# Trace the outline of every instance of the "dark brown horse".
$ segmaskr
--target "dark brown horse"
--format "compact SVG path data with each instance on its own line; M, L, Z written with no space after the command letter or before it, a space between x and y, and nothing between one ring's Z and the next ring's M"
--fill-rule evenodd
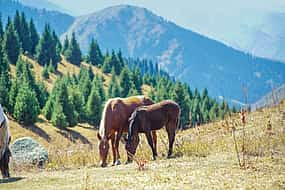
M107 167L107 161L106 163L109 147L109 140L111 140L112 149L113 155L113 165L117 165L120 164L119 143L121 137L123 132L128 132L128 119L136 108L143 105L150 105L154 103L148 98L143 96L133 96L128 98L117 98L109 99L106 103L102 114L102 118L100 124L99 133L97 134L99 141L100 139L99 146L99 152L101 159L101 167ZM156 146L156 134L154 131L153 135L153 139L155 142L155 148Z
M139 137L138 133L145 133L148 143L152 150L154 160L156 159L157 153L156 148L154 148L153 143L151 136L151 131L161 129L164 125L168 134L169 144L168 157L169 159L172 153L173 145L175 138L176 130L178 127L180 115L180 108L178 104L170 100L166 100L159 103L146 106L142 106L136 109L132 114L129 120L130 121L129 126L128 135L128 139L126 145L126 150L130 153L134 155L136 151L139 141ZM131 162L131 157L128 155L128 162Z

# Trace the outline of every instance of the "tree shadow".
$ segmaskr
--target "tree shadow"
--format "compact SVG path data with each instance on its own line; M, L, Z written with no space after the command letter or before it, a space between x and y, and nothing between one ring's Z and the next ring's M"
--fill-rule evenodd
M81 124L78 124L78 127L90 130L94 131L99 130L97 128L93 127L87 127Z
M28 126L24 125L21 125L22 127L36 134L44 139L48 142L52 141L51 140L50 136L48 136L50 135L46 133L43 129L39 128L36 124L31 124L33 125L26 125Z
M62 130L56 132L58 133L69 140L74 143L78 140L80 140L83 144L87 144L92 145L92 143L85 137L78 132L67 128L66 129L62 129Z
M26 178L22 177L12 177L10 178L0 179L0 184L11 183L19 181Z

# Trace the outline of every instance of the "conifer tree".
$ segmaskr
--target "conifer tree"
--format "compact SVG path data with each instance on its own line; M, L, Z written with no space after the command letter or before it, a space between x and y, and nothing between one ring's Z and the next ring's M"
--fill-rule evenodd
M8 99L9 105L9 109L8 109L10 113L14 113L14 109L17 95L18 94L18 90L20 86L18 81L19 80L16 79L12 80L12 84L9 92L9 101Z
M65 53L66 59L73 64L78 65L80 65L82 59L81 56L81 51L78 43L75 36L75 33L72 33L72 36L70 41L69 46Z
M129 71L128 70L125 66L121 73L119 77L119 85L121 89L121 97L127 97L127 95L128 95L131 88L132 84L130 77Z
M53 31L52 33L53 47L55 47L55 51L54 60L53 60L55 68L57 68L57 63L60 62L61 58L60 54L61 52L62 46L60 41L54 30Z
M8 62L6 58L2 49L1 42L1 38L0 41L0 104L6 109L10 108L9 107L9 102L8 104L9 96L9 91L11 84L9 71L9 67Z
M67 48L68 50L69 44L69 40L67 36L65 36L64 42L62 50L62 54L65 55Z
M88 98L87 105L86 104L88 120L92 125L98 125L100 123L100 119L102 110L102 102L98 92L97 86L93 85L91 92Z
M56 127L60 128L64 128L68 126L67 118L64 113L63 111L63 107L62 106L59 102L55 102L54 107L54 109L52 113L51 119L51 123Z
M52 65L52 61L51 59L48 65L48 72L52 73L56 73L56 70L53 64Z
M19 40L21 44L21 47L24 53L29 52L30 52L31 48L31 42L29 26L26 20L25 14L22 11L20 19L20 31L18 32Z
M176 82L176 83L173 90L172 95L171 94L172 98L171 99L175 101L180 106L181 110L181 114L180 119L181 117L181 122L182 126L183 126L189 122L188 120L189 118L189 103L190 99L188 95L184 90L182 85L181 82Z
M36 53L36 49L37 45L39 42L39 36L36 29L35 25L33 21L33 19L31 19L29 25L29 30L30 34L29 32L30 38L30 54L34 56Z
M108 98L119 97L120 97L121 93L121 90L119 85L117 81L115 73L114 68L113 68L111 76L112 76L109 86L108 91Z
M100 49L97 42L92 38L91 42L89 46L87 60L87 62L91 63L93 65L101 65L103 62L103 57Z
M21 122L26 125L29 124L31 124L35 122L39 113L39 105L35 94L33 90L31 90L28 84L23 84L20 88L18 93L16 99L13 116L17 121Z
M104 59L104 62L102 66L102 72L105 73L110 73L112 71L111 58L110 56L106 55Z
M2 16L0 12L0 43L2 39L3 39L4 33L3 29ZM1 45L2 44L0 44L0 45Z
M51 32L50 27L49 25L45 25L45 27L39 42L36 49L36 57L39 64L44 65L48 65L51 60L54 67L55 69L56 67L56 48Z
M13 24L8 22L7 29L5 30L3 42L3 47L4 51L7 56L8 61L12 64L16 64L20 51L20 47L18 37L14 29Z
M96 76L93 80L93 83L96 87L98 91L100 97L103 103L106 99L106 94L103 86L104 86L102 78L97 75Z
M86 108L83 95L82 94L77 86L73 87L75 88L70 88L69 93L69 100L72 104L74 107L76 114L77 116L78 114L78 122L82 122L86 121Z
M136 67L136 70L135 68L131 74L131 78L134 85L134 87L138 94L141 94L142 93L141 88L143 81L142 82L142 77L138 69Z
M121 73L121 64L117 58L116 54L115 54L114 50L112 50L110 63L110 67L113 68L114 66L115 74L118 75Z
M49 74L47 65L45 65L42 71L42 75L43 79L48 79L49 78Z
M90 94L92 86L91 83L90 75L89 77L88 71L85 67L81 67L80 72L79 84L79 88L84 98L84 101L87 102L89 94Z

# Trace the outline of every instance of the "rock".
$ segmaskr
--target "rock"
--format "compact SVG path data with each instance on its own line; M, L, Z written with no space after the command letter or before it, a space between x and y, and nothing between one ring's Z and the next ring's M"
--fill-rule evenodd
M29 137L25 137L17 139L11 146L12 156L13 160L17 163L32 164L36 164L40 166L45 162L48 160L48 153L46 149L36 141L33 139Z

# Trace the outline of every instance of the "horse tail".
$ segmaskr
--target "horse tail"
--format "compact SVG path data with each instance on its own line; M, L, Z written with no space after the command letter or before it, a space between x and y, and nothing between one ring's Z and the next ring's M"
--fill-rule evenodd
M102 138L104 137L105 133L105 126L107 119L107 115L109 115L105 113L107 112L112 99L109 99L105 104L102 114L99 128L99 133Z
M179 106L178 107L178 115L176 121L176 130L180 129L180 124L181 110ZM178 105L178 104L177 103L177 105Z

